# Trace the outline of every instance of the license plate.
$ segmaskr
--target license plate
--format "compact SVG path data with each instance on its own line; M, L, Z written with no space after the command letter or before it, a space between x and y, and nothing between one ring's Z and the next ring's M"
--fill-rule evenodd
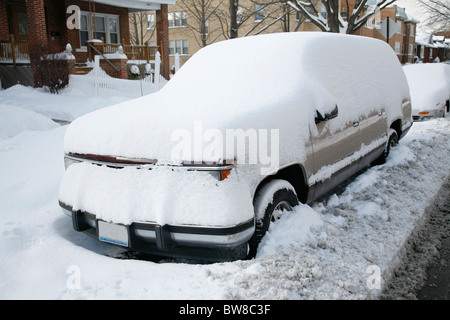
M104 221L98 220L98 230L99 240L105 242L123 246L128 246L128 230L127 226L118 224L109 223Z

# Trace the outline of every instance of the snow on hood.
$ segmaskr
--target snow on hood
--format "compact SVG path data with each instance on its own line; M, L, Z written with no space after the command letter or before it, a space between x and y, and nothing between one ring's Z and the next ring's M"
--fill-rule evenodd
M208 46L197 52L159 92L94 112L75 120L68 128L65 138L65 152L153 159L174 162L185 160L196 161L223 161L223 154L203 154L194 148L200 147L203 151L208 142L204 136L199 146L197 138L202 139L202 134L222 132L224 137L226 129L266 129L268 135L278 129L280 145L280 158L284 161L301 160L306 156L302 141L309 140L309 125L313 124L316 110L325 113L338 105L339 111L338 121L333 121L332 131L338 130L354 119L356 111L367 113L382 106L393 111L387 116L400 117L398 105L409 96L407 83L398 60L390 47L382 41L363 37L324 33L302 32L264 35L224 41ZM192 140L191 159L185 159L186 155L174 154L173 150L180 142L180 136L188 132Z
M442 108L447 100L450 99L450 66L443 63L426 63L424 64L417 64L405 65L403 69L407 78L411 91L412 109L418 112L421 110L432 110Z

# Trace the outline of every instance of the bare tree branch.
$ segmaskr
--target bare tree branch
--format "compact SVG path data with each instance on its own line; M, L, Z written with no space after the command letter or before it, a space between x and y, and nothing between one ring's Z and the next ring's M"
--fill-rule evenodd
M340 10L340 0L291 0L289 3L292 7L303 14L314 24L323 31L331 32L352 34L359 30L378 10L381 10L394 3L397 0L379 0L376 5L369 7L367 4L368 0L356 0L353 7L349 1L345 0L346 17L342 17ZM318 12L318 8L320 8L320 13ZM325 18L323 15L326 13Z
M422 22L427 26L435 31L441 31L450 29L450 0L417 0L419 4L424 10L426 14L426 20Z

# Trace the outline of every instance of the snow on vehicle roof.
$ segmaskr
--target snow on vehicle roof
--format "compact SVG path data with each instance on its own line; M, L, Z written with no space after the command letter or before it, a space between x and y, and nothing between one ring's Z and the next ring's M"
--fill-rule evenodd
M419 110L423 109L432 110L442 108L445 103L450 97L450 66L443 63L422 63L420 64L415 64L405 65L403 68L405 74L407 78L411 93L412 106L413 110Z
M197 52L159 92L94 112L74 121L67 130L65 141L65 152L147 158L174 161L221 161L214 155L203 155L198 158L199 152L192 152L191 159L176 158L172 151L174 146L173 133L178 129L188 130L194 137L195 123L200 123L204 132L208 129L278 129L280 137L280 158L289 161L304 159L305 153L301 142L309 139L309 125L314 123L314 117L317 110L323 113L339 106L339 116L328 124L332 132L343 128L345 124L355 119L355 114L367 114L382 107L387 109L388 117L400 117L400 103L409 97L408 85L400 64L393 50L383 41L364 37L316 32L298 32L255 36L224 41L208 46Z

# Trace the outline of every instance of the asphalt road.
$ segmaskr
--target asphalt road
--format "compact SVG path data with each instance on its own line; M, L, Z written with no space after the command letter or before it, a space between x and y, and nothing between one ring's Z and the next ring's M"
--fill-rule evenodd
M408 241L406 253L404 257L403 262L395 274L395 278L390 281L382 295L381 299L410 300L450 300L450 178L442 187L437 198L432 201L427 211L428 217L421 228L415 232L414 236Z
M441 248L439 251L439 258L435 260L432 264L427 270L427 279L422 289L418 291L417 296L418 300L450 300L450 237L444 238L441 243ZM448 211L447 214L450 214Z

